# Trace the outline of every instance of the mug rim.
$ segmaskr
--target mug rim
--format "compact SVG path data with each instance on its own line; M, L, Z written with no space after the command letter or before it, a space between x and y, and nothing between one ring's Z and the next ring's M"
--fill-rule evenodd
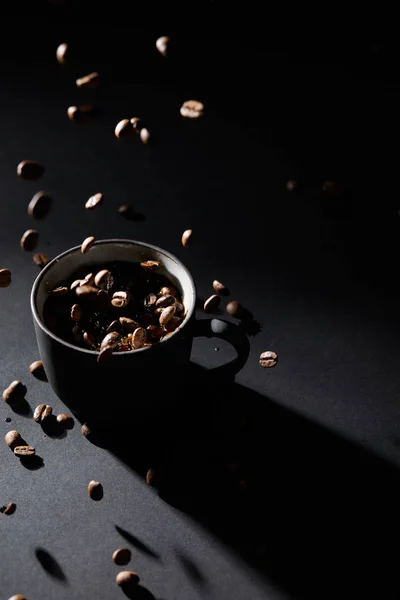
M87 354L98 356L99 352L77 346L66 341L53 333L44 323L38 312L36 302L39 288L46 274L51 268L55 262L57 262L81 249L81 245L77 245L63 252L52 259L41 271L36 278L32 286L30 298L31 311L35 321L45 334L49 336L57 342L70 349ZM113 244L123 244L139 246L155 251L171 260L182 270L183 270L188 278L193 296L193 303L191 309L187 313L182 323L173 333L163 340L157 343L166 343L183 329L192 317L196 309L196 288L194 280L188 268L176 257L170 252L152 244L135 240L122 238L110 238L96 241L93 245ZM113 358L120 356L132 355L140 352L151 351L154 345L132 350L113 353Z

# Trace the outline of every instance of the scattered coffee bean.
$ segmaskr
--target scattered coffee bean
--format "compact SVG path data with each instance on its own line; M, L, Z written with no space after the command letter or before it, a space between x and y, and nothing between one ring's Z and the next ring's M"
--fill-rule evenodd
M133 349L138 349L143 347L145 343L147 338L147 334L145 329L144 329L140 327L133 332L132 337L132 345Z
M128 305L131 298L131 296L129 292L123 291L114 292L111 302L112 305L117 308L124 308Z
M273 367L277 364L278 356L274 351L265 351L260 355L259 362L261 366L265 368L269 368Z
M168 322L175 314L176 310L174 305L173 305L163 309L160 315L159 320L161 327L165 327Z
M298 184L296 180L288 180L286 184L286 186L287 190L291 192L295 191L298 187Z
M19 594L15 595L13 595L13 596L8 599L10 600L25 600L27 599L23 596Z
M207 299L204 304L204 311L209 312L215 312L218 308L220 304L221 300L219 296L214 294Z
M154 487L156 486L156 479L155 472L153 469L149 469L146 474L146 483L151 486Z
M94 282L96 286L100 288L104 288L107 287L109 282L112 275L110 271L106 269L103 269L97 273L94 279Z
M62 43L57 47L56 54L57 61L61 64L63 64L66 62L68 55L68 44L66 43Z
M36 378L42 381L47 381L47 379L44 368L43 363L41 360L37 360L37 361L32 362L29 368L31 374Z
M137 117L134 117L130 119L130 122L134 131L137 133L139 133L142 128L142 122L141 118Z
M119 214L122 216L127 219L131 219L133 217L134 213L134 212L133 208L128 205L121 205L118 210Z
M174 296L174 298L177 294L177 290L174 287L170 286L165 286L161 288L160 293L161 296Z
M92 430L91 429L87 423L84 423L81 428L82 435L87 438L91 436L92 432Z
M92 209L96 207L101 205L103 201L103 194L101 193L96 193L88 199L85 205L86 210L87 209Z
M220 294L223 295L227 295L228 293L227 287L224 284L217 280L214 280L212 285L215 292Z
M146 144L149 142L151 136L150 133L147 128L142 128L140 131L140 138L143 143Z
M95 480L92 480L88 485L88 492L91 499L96 501L100 501L103 497L104 493L103 491L103 487L101 483Z
M81 248L81 252L84 254L86 254L91 248L95 242L95 238L92 236L88 236L83 242Z
M71 430L74 426L74 420L71 415L70 415L66 413L62 413L58 415L56 419L59 424L63 426L64 429Z
M167 36L162 36L157 39L156 43L156 47L158 51L159 51L161 55L166 56L167 54L169 41L169 37Z
M128 564L131 560L132 554L130 549L126 548L120 548L116 550L115 550L112 556L112 561L119 566L124 566Z
M29 180L37 180L43 175L44 171L44 166L36 161L32 160L24 160L19 163L17 167L17 173L21 178Z
M161 296L156 302L156 306L157 308L162 307L162 308L175 304L175 299L174 297L170 295L165 295L167 296Z
M21 248L26 251L30 252L34 250L37 246L39 241L39 234L36 230L32 229L28 229L23 235L20 241Z
M67 295L68 291L69 291L68 288L69 287L61 286L49 291L49 295L54 296L63 296Z
M149 260L147 261L141 262L141 267L147 270L149 270L153 271L158 269L159 267L160 269L161 264L159 261Z
M93 335L87 332L84 332L83 335L83 340L87 347L92 348L95 344L95 339Z
M74 341L78 343L79 343L82 341L83 337L83 332L80 326L76 325L72 328L72 336Z
M28 208L28 214L35 219L39 220L47 217L51 209L52 205L52 198L49 193L42 191L38 191L33 197L29 203Z
M24 399L27 390L26 386L22 384L19 380L14 380L3 392L3 397L4 401L12 407L17 405L21 403Z
M35 409L33 416L34 421L38 423L40 423L42 420L42 416L46 408L46 404L39 404Z
M80 320L82 315L82 312L80 307L78 304L74 304L71 308L71 320L75 322L81 321Z
M0 287L4 288L9 286L11 282L11 272L9 269L3 268L5 269L0 269Z
M203 116L204 106L201 102L194 100L189 100L184 102L180 110L181 115L186 118L196 119Z
M10 422L13 420L9 417L6 417L5 422L9 423Z
M126 139L130 137L134 134L134 130L131 121L128 119L124 119L119 122L118 123L115 128L115 136L119 139Z
M27 445L24 445L20 446L16 446L14 449L14 454L19 457L26 457L35 455L35 448L31 446Z
M188 229L187 231L186 229L182 235L182 237L181 241L183 246L186 247L190 245L192 236L193 233L191 229Z
M338 182L332 180L328 180L324 182L322 186L322 190L324 193L331 194L333 195L338 193L339 191L339 186Z
M42 268L48 264L49 260L49 259L46 254L42 253L36 253L35 255L34 253L33 259L34 263L41 268Z
M116 575L116 582L118 586L126 586L131 585L138 584L140 580L138 576L135 572L131 571L122 571Z
M68 118L72 121L79 123L83 123L90 114L94 113L94 109L93 105L87 104L80 104L82 105L68 107L67 112Z
M98 86L100 80L98 72L94 72L87 75L77 79L76 82L77 87L82 88L94 88Z
M135 320L125 317L120 317L119 320L120 325L126 329L131 332L133 332L140 327L139 322L138 324Z
M102 350L106 348L110 348L113 349L117 346L120 341L121 337L119 333L115 331L112 331L105 336L101 343L100 348Z
M155 306L157 301L157 297L156 295L152 293L147 296L144 301L144 306L145 304L146 308L150 308Z
M15 513L17 506L15 502L9 502L6 506L1 509L0 510L3 514L10 516Z
M11 430L5 435L5 439L6 443L13 451L15 447L22 445L23 440L19 432L15 430Z
M241 304L237 301L236 300L229 302L226 306L226 312L230 315L234 317L239 317L242 313L242 309L243 311Z

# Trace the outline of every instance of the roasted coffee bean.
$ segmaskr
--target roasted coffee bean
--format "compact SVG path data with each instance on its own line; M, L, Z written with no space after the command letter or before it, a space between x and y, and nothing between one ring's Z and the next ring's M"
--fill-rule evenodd
M84 423L81 428L81 432L84 437L88 438L91 436L92 432L92 431L88 424L86 423Z
M156 295L152 293L147 296L144 301L144 305L148 308L150 308L156 305L157 300L157 296Z
M85 208L89 210L101 205L103 201L103 194L101 193L96 193L88 199L85 205Z
M104 493L103 491L103 487L101 483L95 480L92 480L88 485L88 492L91 499L96 501L100 501L103 497Z
M112 561L119 566L124 566L128 564L131 560L132 554L130 549L126 548L120 548L116 550L115 550L112 556Z
M49 291L49 295L54 296L63 296L67 295L68 291L69 291L68 288L69 287L61 286Z
M142 347L146 341L147 337L146 329L139 327L133 332L132 337L132 341L131 341L133 349L138 349Z
M6 443L13 451L15 447L16 447L23 444L23 441L21 436L19 432L15 430L11 430L5 435L5 439Z
M234 317L240 317L243 311L242 307L238 301L235 300L230 302L226 305L226 312L230 315Z
M129 292L123 291L114 292L111 302L112 305L117 308L122 308L126 307L129 303L131 296Z
M221 300L219 296L214 294L207 299L204 304L204 311L209 312L215 312L218 308L220 304Z
M56 54L57 61L61 64L65 63L68 57L68 44L66 43L62 43L57 47Z
M94 278L93 273L88 273L81 281L81 286L87 285L92 286L93 286L94 282Z
M23 596L19 594L15 595L13 595L13 596L8 599L10 600L25 600L27 599Z
M88 236L83 242L81 246L81 252L84 254L86 254L91 248L95 242L96 241L94 237L92 236Z
M194 100L189 100L184 102L180 110L181 115L186 118L196 119L203 116L204 106L201 102Z
M182 244L184 247L188 247L191 242L192 235L193 233L191 229L188 229L183 232L181 240Z
M12 407L17 405L21 403L24 398L27 391L26 386L22 384L19 380L14 380L3 392L3 397L4 401Z
M119 121L115 128L115 136L119 139L126 139L130 137L134 134L134 130L132 126L131 121L128 119L121 119L123 120Z
M96 297L99 291L99 290L96 286L84 284L79 286L75 288L75 292L78 297Z
M122 571L117 574L116 578L116 582L118 586L123 586L121 587L128 586L138 584L140 580L138 575L135 572L131 571Z
M77 279L79 280L76 280L71 284L70 289L73 290L83 285L83 280Z
M277 363L278 359L278 355L273 351L265 351L260 355L259 362L260 365L265 368L269 368L274 367Z
M115 331L113 331L109 333L103 338L100 348L102 350L106 348L110 348L113 349L117 346L120 341L121 337L119 333Z
M220 294L223 295L227 295L228 291L227 287L224 284L217 280L214 280L212 285L215 292Z
M37 246L39 241L39 232L33 229L28 229L23 235L20 241L21 248L26 251L30 252L34 250Z
M105 269L98 272L95 277L94 280L95 285L100 288L104 288L108 286L109 281L112 276L111 272Z
M184 312L184 307L182 303L176 301L174 305L175 307L175 315L177 316L181 316Z
M32 160L24 160L18 164L17 169L17 173L21 178L29 180L37 180L43 175L44 171L44 166L36 161Z
M155 472L153 469L149 469L146 474L146 483L151 486L154 487L156 486L156 477Z
M71 308L71 313L70 313L72 322L73 321L76 322L80 321L82 314L82 312L80 307L78 304L74 304Z
M33 416L34 421L38 423L39 423L42 421L42 417L45 409L46 409L46 404L39 404L35 409Z
M298 185L297 181L295 180L288 180L286 184L286 189L291 192L295 191L297 189Z
M68 118L72 121L79 123L83 123L90 114L94 113L94 109L93 105L87 104L81 104L77 106L72 106L68 107L67 112Z
M164 309L161 307L159 307L154 310L154 315L160 315Z
M94 336L90 333L88 332L84 332L83 335L83 340L87 347L92 348L95 344L95 340Z
M75 342L80 343L82 342L83 336L83 332L80 326L76 325L72 328L72 337Z
M147 270L151 270L152 271L157 270L161 265L162 264L158 261L150 260L142 262L141 263L141 267Z
M132 218L134 215L134 211L132 207L128 205L121 205L118 210L119 214L125 218L128 219L132 219Z
M94 88L98 86L100 80L98 72L92 72L92 73L77 79L76 82L77 87L82 88Z
M17 506L15 502L10 502L2 509L0 509L0 513L1 512L6 515L10 516L15 513Z
M161 55L166 56L167 54L169 41L170 41L168 36L162 36L157 39L156 43L156 47L158 51L159 51Z
M161 296L174 296L174 298L177 294L177 290L174 287L170 286L165 286L161 288L160 293Z
M32 362L29 368L31 374L36 378L42 381L47 381L47 379L44 368L43 363L41 360L37 360L37 361Z
M159 320L161 327L165 327L169 320L175 315L175 310L176 312L175 306L172 305L163 309L160 315Z
M29 203L28 208L28 214L35 219L43 219L48 216L52 206L52 198L49 193L42 191L38 191L33 197Z
M9 269L3 268L5 269L0 269L0 287L4 288L9 286L11 282L11 272Z
M74 420L71 415L70 415L66 413L62 413L58 415L56 419L59 424L63 426L64 429L71 430L74 426Z
M48 264L49 260L49 259L46 254L42 253L36 253L35 255L34 253L33 259L34 263L41 268L42 268Z
M35 455L35 448L31 446L27 445L24 445L20 446L16 446L14 449L14 454L19 457L26 457Z
M126 317L119 317L119 322L124 329L128 329L127 330L132 332L136 330L138 328L140 328L140 324L134 320Z
M140 133L140 131L142 128L142 122L141 118L138 117L134 117L130 119L130 123L131 123L133 129L136 133Z
M149 325L146 329L148 334L152 340L157 341L158 341L165 335L165 331L160 327L158 327L154 325Z
M140 131L140 138L143 143L146 144L148 143L151 137L150 133L147 128L142 128Z
M173 316L167 323L165 326L166 331L168 332L172 332L176 330L181 323L182 322L180 318L175 316Z
M161 296L156 302L156 306L157 308L162 307L162 308L175 304L176 301L174 297L170 295L166 295L168 296Z
M109 332L114 331L119 330L120 322L121 321L115 320L110 323L106 330L106 333L111 333Z

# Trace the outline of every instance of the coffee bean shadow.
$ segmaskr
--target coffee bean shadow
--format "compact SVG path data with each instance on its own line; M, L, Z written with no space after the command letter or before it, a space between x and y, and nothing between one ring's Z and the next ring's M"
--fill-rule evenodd
M13 412L21 416L27 417L31 417L33 413L31 407L25 398L16 405L11 407L13 411Z
M146 588L141 585L135 584L134 583L128 584L130 583L120 586L123 592L129 599L134 600L155 600L154 595Z
M66 576L60 565L54 557L46 550L42 548L37 548L35 551L35 555L43 569L52 577L66 584L67 580Z
M43 431L48 437L57 438L66 438L67 433L61 424L56 419L55 415L51 415L44 420L40 424Z
M160 555L153 550L147 545L138 538L131 533L119 526L115 524L115 528L120 535L133 546L138 550L148 556L160 562Z
M43 467L44 467L44 462L42 458L38 455L34 454L36 455L30 456L20 457L20 462L23 466L25 468L32 471L37 470Z
M207 583L206 579L204 575L200 570L193 560L189 558L186 554L179 550L175 550L175 554L181 565L184 571L190 580L196 584L203 586Z

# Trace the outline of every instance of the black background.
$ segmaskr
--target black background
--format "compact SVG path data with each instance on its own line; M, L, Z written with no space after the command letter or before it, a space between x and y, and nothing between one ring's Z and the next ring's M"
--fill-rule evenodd
M113 581L117 570L109 558L116 547L126 544L134 550L132 566L142 578L142 597L171 598L397 598L400 586L397 574L400 441L399 420L398 267L399 245L398 184L399 94L396 37L380 31L378 19L364 12L353 19L328 7L323 14L283 5L262 11L256 2L237 7L215 0L210 3L136 6L124 3L20 3L3 11L1 39L0 138L1 223L0 266L12 269L13 284L0 292L1 389L17 378L27 383L30 407L48 401L57 413L64 409L47 385L31 378L27 366L38 357L29 308L29 291L37 272L30 255L22 252L18 241L26 228L37 226L41 234L40 250L53 257L92 234L98 238L127 237L154 243L178 255L193 272L201 300L210 295L212 279L222 279L254 317L238 324L250 334L251 356L234 384L210 382L207 369L232 358L231 348L214 340L196 340L193 353L192 383L182 391L170 380L148 390L181 405L166 423L151 423L140 432L132 421L132 438L119 443L90 445L77 427L62 439L47 436L29 417L14 414L5 404L0 408L3 433L14 427L34 444L45 465L37 470L26 469L1 444L0 502L17 501L17 512L11 517L0 515L1 548L0 595L5 598L20 592L31 598L121 597ZM148 148L135 139L122 143L112 133L120 118L142 116L154 138ZM54 210L44 223L33 223L25 210L32 195L41 188L54 195ZM66 119L67 106L88 101L97 104L99 115L82 128ZM17 179L16 164L29 157L46 165L45 177L33 183ZM205 102L205 117L198 122L182 121L178 111L183 101L193 97ZM100 71L102 82L97 90L77 90L74 79L93 70ZM106 498L96 505L88 499L85 486L92 477L103 482ZM261 370L257 357L265 349L277 350L280 359L276 369ZM156 467L162 484L159 498L142 480L148 467ZM71 44L72 62L62 67L55 60L55 47L64 40ZM124 222L116 210L121 203L131 203L145 220ZM174 42L169 58L160 57L154 46L158 36L168 34ZM91 213L83 208L87 197L103 191L105 204ZM182 249L179 236L189 226L195 231L193 248ZM321 190L328 178L339 182L341 192L331 195ZM289 178L297 178L300 190L290 194L284 186Z

